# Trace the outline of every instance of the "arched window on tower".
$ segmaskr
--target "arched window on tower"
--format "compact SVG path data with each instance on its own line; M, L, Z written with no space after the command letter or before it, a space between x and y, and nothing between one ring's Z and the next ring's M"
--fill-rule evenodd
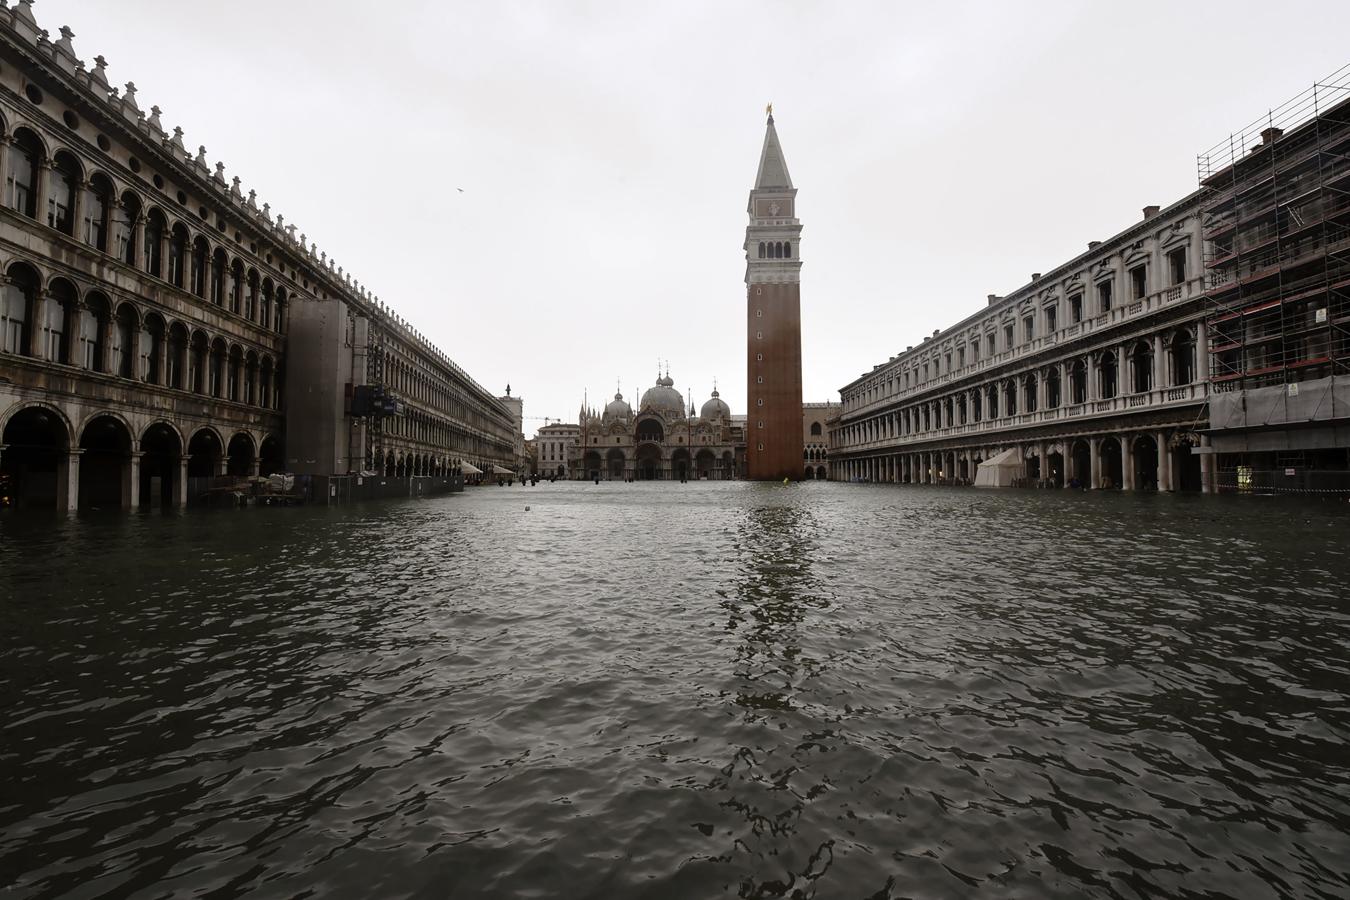
M766 257L766 246L765 242L759 242L758 249L758 256L762 259Z
M784 258L791 258L791 246L790 242L784 242Z

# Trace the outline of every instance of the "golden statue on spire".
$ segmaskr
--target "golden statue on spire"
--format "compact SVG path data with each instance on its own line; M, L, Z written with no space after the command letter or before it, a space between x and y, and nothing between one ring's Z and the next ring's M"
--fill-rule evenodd
M773 106L772 102L768 102L766 106L766 114L768 118L772 119L773 113Z

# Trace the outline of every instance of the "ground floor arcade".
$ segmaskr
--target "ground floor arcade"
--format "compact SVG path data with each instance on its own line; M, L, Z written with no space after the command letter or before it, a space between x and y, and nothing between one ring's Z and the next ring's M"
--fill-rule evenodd
M1207 452L1208 439L1186 429L1159 428L975 445L936 447L914 450L887 449L854 454L831 462L832 476L836 480L910 484L974 484L979 466L1013 448L1014 472L1007 486L1096 489L1104 490L1213 491L1215 487L1214 456Z
M281 435L225 423L151 416L143 412L63 406L35 401L17 401L0 411L0 507L39 509L136 509L142 507L181 507L210 487L217 477L265 475L285 467Z
M573 478L587 480L639 481L644 480L728 480L736 477L736 450L731 446L701 447L692 452L686 447L667 448L651 442L639 444L635 447L614 447L604 450L592 448L583 453L580 459L572 462Z

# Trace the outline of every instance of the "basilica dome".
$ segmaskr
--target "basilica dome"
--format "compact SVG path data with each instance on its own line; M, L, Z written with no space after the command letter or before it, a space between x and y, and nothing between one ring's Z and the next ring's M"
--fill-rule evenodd
M631 418L632 412L628 403L624 401L621 392L616 392L612 401L607 404L604 410L604 420L609 421L617 419L626 419Z
M714 389L709 400L703 405L700 415L703 420L709 421L720 417L730 421L731 412L727 403L720 399L719 391Z
M657 379L656 385L645 392L642 397L640 409L645 410L649 408L664 415L668 418L684 418L685 410L682 394L673 388L674 381L668 375Z

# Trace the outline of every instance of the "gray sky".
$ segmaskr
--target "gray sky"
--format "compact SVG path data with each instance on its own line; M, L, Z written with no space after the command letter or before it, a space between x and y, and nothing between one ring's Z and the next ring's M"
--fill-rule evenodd
M182 125L189 148L200 144L252 189L491 389L524 395L526 417L575 417L584 389L599 408L620 379L629 400L654 383L658 358L668 361L678 389L702 404L715 379L735 413L745 413L743 242L746 204L763 136L763 107L772 100L803 223L803 345L806 400L838 399L837 389L877 362L983 306L986 293L1005 293L1139 219L1143 205L1170 203L1195 189L1195 155L1349 61L1350 3L941 3L491 3L250 0L211 2L39 0L34 9L42 28L71 25L80 57L107 56L112 83L136 82L142 107L159 104L166 128Z

